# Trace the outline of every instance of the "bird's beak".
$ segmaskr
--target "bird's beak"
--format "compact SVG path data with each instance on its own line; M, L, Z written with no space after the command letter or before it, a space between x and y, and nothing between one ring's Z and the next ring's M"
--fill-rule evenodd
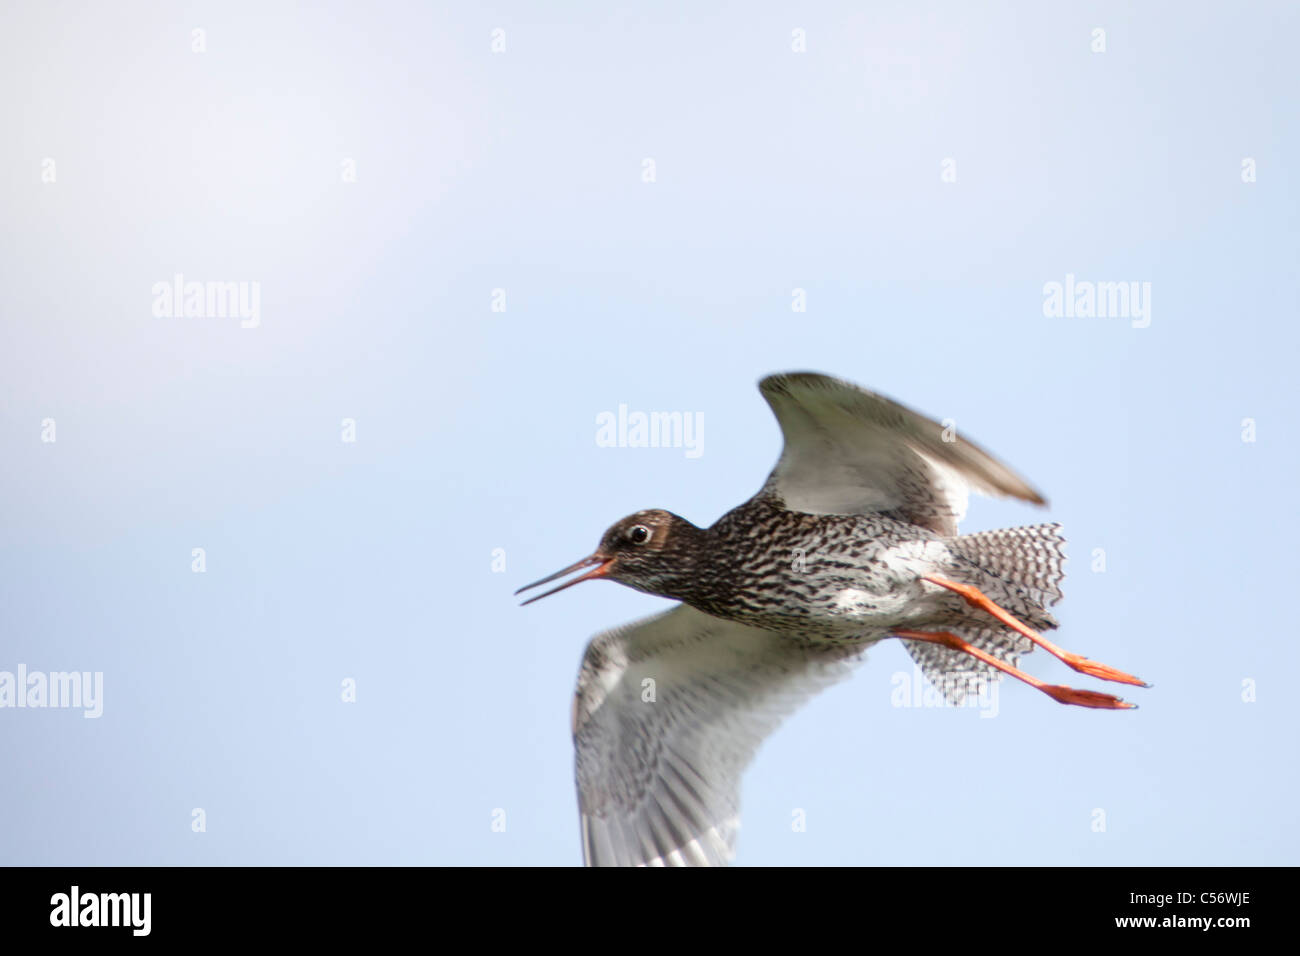
M515 594L543 585L569 574L587 568L593 569L565 583L521 603L523 606L587 580L603 577L610 571L614 558L608 558L597 552L553 574L518 589Z

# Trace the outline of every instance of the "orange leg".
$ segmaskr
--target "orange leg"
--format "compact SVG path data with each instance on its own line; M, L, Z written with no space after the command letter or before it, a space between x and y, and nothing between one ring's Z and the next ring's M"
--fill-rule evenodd
M906 630L895 630L893 636L937 644L972 655L1000 671L1026 683L1040 690L1061 703L1101 709L1136 709L1136 705L1109 694L1072 688L1062 685L1050 685L1010 665L950 632L929 632Z
M1065 663L1075 671L1106 680L1146 687L1151 686L1135 676L1063 649L1056 645L1000 607L975 587L958 583L935 576L924 576L924 580L952 591L964 598L969 604L985 611Z

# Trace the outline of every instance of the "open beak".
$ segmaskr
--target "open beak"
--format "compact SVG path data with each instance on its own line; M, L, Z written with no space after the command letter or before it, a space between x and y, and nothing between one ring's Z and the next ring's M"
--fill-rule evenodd
M565 583L522 602L520 606L523 606L587 580L603 577L607 574L613 562L613 558L607 558L597 553L581 560L572 565L517 590L515 594L540 586L585 568L593 569Z

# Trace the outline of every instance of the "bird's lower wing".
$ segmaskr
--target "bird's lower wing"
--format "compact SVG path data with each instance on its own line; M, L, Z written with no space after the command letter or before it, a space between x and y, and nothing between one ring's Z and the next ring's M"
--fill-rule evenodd
M850 648L805 647L770 632L715 618L682 604L672 610L596 636L588 646L579 677L573 717L577 780L584 860L587 865L718 865L732 859L739 820L739 779L760 744L799 704L849 673L851 663L861 652Z

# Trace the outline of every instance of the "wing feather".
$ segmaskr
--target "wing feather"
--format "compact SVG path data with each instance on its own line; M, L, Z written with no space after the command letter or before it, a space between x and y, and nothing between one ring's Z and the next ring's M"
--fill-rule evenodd
M711 617L684 604L669 611L598 635L589 644L579 676L573 716L576 771L584 861L589 865L720 865L732 859L739 822L739 779L762 741L802 702L849 673L849 663L862 653L855 648L807 647L770 632Z
M758 385L781 426L785 443L782 456L760 492L792 510L818 514L894 513L905 520L946 535L955 534L958 522L964 517L969 490L1045 504L1043 497L1018 475L981 448L934 421L887 398L844 381L815 373L790 373L765 377Z

